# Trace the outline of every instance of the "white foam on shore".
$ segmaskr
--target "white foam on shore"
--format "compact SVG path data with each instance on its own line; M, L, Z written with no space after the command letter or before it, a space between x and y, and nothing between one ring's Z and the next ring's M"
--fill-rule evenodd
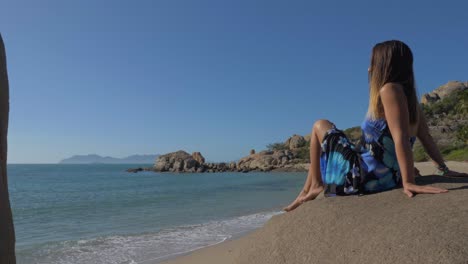
M237 235L251 231L262 226L269 218L282 212L268 212L266 213L258 213L220 221L212 221L204 224L196 225L182 226L175 228L164 230L160 232L137 235L121 236L109 236L83 240L46 244L33 249L25 250L22 252L21 263L50 264L75 264L80 263L99 264L103 263L116 264L140 264L157 263L178 255L184 254L198 249L220 243Z

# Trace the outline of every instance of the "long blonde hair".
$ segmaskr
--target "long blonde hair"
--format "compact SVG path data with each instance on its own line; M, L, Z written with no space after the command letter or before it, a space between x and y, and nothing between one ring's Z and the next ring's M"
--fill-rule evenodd
M391 40L376 44L373 48L371 58L369 73L370 94L368 111L367 115L372 119L384 118L384 111L379 92L382 87L387 83L400 83L404 88L404 92L406 96L409 113L409 119L411 124L416 123L418 118L418 111L417 113L418 102L414 79L413 64L413 56L409 47L403 42L396 40Z

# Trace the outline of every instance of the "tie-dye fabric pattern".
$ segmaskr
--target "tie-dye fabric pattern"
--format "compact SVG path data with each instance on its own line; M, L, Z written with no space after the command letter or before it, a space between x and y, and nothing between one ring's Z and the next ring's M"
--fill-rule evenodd
M353 144L349 141L344 132L334 127L326 132L321 145L322 150L320 159L322 179L325 185L325 194L326 196L354 194L359 192L362 180L361 179L361 167L359 163L359 158Z
M320 159L322 179L325 185L325 196L357 194L361 193L378 192L390 189L401 185L401 178L395 150L395 146L385 119L373 120L366 119L361 126L362 132L361 145L357 146L351 143L342 130L336 128L334 124L332 128L327 131L322 142L322 151ZM415 138L410 138L411 145L413 145Z

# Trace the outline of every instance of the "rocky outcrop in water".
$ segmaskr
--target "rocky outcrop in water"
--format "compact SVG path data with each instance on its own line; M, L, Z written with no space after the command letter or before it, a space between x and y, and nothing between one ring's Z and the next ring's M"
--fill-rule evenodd
M270 171L281 171L285 172L300 171L307 171L309 165L297 156L297 148L293 150L265 150L258 153L249 154L238 161L229 163L223 162L216 163L212 162L206 162L200 152L195 152L191 155L182 150L159 156L153 168L131 168L126 171L135 173L142 171L167 172L177 172L200 173L205 172L209 173L220 172L240 172L261 171L265 172Z
M201 155L195 155L195 157L180 149L179 151L166 154L158 157L154 166L154 171L161 172L167 172L165 171L174 172L196 172L200 166L200 162L194 158L200 159Z

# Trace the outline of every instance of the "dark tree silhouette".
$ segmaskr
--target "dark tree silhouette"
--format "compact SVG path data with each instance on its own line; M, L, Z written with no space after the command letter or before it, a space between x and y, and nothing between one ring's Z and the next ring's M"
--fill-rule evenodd
M16 263L15 250L15 236L11 208L9 198L7 175L7 139L9 112L9 86L6 61L6 53L2 37L0 33L0 264L12 264Z

